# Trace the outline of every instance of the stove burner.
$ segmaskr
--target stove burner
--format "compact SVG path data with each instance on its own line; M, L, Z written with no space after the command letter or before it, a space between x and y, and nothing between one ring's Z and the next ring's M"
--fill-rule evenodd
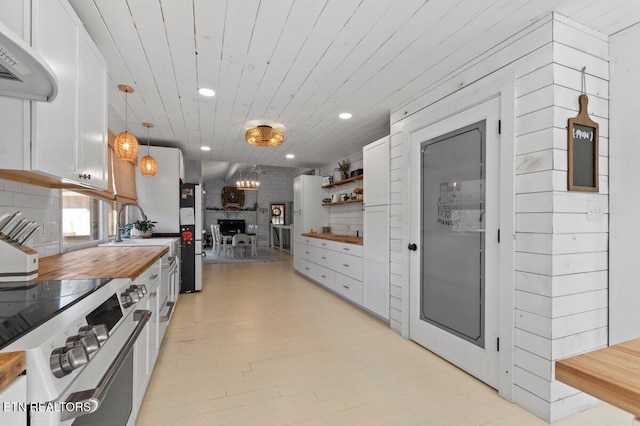
M79 280L57 280L11 283L0 283L0 349L32 330L82 299L110 281L112 279L83 279Z

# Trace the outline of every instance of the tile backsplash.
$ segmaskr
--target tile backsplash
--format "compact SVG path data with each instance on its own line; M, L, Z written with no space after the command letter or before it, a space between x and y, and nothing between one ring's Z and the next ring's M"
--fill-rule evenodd
M24 218L40 223L40 228L30 240L27 245L37 251L40 258L60 253L61 223L61 190L37 186L8 180L0 179L0 214L21 211Z

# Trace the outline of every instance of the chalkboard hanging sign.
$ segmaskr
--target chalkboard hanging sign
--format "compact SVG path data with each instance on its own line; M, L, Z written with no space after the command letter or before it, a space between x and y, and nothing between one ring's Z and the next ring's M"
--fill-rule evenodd
M586 93L579 96L579 114L574 118L568 119L568 191L599 192L599 169L598 165L599 141L599 125L590 118L587 111L588 99Z

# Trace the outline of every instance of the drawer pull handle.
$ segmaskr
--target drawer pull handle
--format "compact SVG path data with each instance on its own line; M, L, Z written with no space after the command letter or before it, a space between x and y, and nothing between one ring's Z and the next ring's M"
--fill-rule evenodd
M155 280L158 276L158 274L155 274L150 276L150 280Z
M305 270L309 270L309 268L307 267L305 267Z
M350 287L346 285L341 286L346 289L349 289Z
M327 260L326 259L326 257L322 256L321 255L321 259Z
M343 248L343 250L347 251L351 250L348 248Z
M322 278L326 278L326 275L321 275Z
M351 265L345 264L343 264L344 267L348 267Z

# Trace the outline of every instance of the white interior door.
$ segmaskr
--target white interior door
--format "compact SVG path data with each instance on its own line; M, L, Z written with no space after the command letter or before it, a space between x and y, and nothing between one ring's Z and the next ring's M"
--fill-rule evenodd
M410 277L410 338L490 385L498 387L498 291L499 145L498 126L500 99L496 97L415 132L411 136L412 185L411 190L411 232Z

